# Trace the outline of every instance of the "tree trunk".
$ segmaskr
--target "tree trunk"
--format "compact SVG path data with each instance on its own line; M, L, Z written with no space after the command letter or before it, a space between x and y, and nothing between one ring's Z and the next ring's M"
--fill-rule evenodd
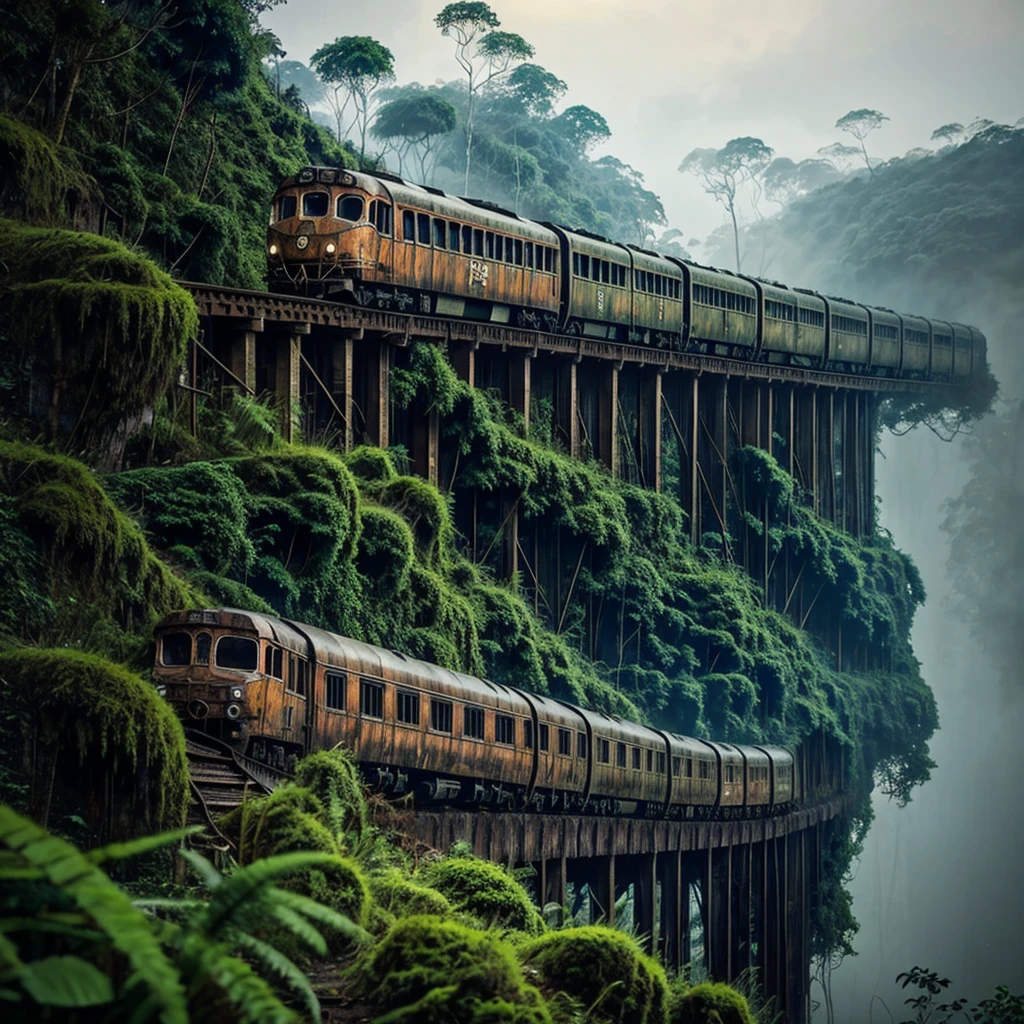
M728 206L732 221L734 236L734 241L736 268L736 272L740 274L741 268L741 264L740 251L738 237L738 226L735 212L734 201L731 197Z
M202 179L197 194L197 199L201 201L203 193L205 189L212 166L215 154L216 144L216 134L217 112L214 111L211 121L211 130L210 143L206 160Z
M472 88L469 93L469 98L467 114L466 133L466 154L463 196L469 193L469 184L473 130L473 111L475 95Z
M71 106L81 75L84 66L81 61L74 65L66 94L57 118L54 135L55 142L59 145L62 141L66 128Z

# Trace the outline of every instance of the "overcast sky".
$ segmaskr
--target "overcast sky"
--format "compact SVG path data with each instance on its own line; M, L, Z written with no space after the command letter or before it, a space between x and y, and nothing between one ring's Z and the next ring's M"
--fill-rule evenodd
M881 110L892 119L869 140L871 154L886 158L926 144L939 124L982 117L1012 123L1024 115L1024 0L717 0L646 0L497 0L491 4L506 30L519 33L536 47L536 61L570 85L562 105L585 104L604 114L614 134L606 150L638 169L663 200L671 225L690 235L705 236L723 220L722 210L676 170L683 156L695 147L719 147L735 136L757 135L780 154L800 160L841 137L832 126L848 110L865 106ZM441 36L432 19L444 5L440 0L375 0L359 7L337 0L289 0L262 19L280 38L289 58L305 62L321 44L341 35L372 35L393 50L399 82L449 80L458 76L451 41Z

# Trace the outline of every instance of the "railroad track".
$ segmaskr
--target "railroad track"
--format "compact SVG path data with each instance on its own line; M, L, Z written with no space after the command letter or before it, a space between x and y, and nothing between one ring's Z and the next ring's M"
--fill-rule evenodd
M217 828L216 819L238 806L248 797L263 795L271 789L244 769L230 750L205 735L186 729L186 747L192 795L188 819L189 823L203 825L212 831L219 844L227 844L228 849L234 845Z

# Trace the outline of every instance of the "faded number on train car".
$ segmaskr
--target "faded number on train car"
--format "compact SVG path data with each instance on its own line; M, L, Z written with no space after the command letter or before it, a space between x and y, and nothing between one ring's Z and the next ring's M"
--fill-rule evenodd
M469 264L469 286L475 285L486 286L489 274L489 265L483 261L475 260L471 260Z
M603 314L605 305L605 293L603 289L598 289L597 296L597 309L599 314Z

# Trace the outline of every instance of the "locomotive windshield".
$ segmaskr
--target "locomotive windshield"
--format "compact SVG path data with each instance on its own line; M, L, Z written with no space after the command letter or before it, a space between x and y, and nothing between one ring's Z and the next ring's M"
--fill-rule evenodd
M364 200L361 196L355 195L341 195L337 201L337 217L351 222L357 222L363 219Z
M255 640L243 637L231 636L224 636L219 639L216 648L215 661L216 667L244 671L256 671L258 664L258 645Z
M184 666L191 664L192 644L192 638L190 634L183 632L165 633L162 642L162 665L167 666Z
M327 193L318 191L305 193L303 197L303 216L308 217L322 217L328 215L329 205L329 197Z

